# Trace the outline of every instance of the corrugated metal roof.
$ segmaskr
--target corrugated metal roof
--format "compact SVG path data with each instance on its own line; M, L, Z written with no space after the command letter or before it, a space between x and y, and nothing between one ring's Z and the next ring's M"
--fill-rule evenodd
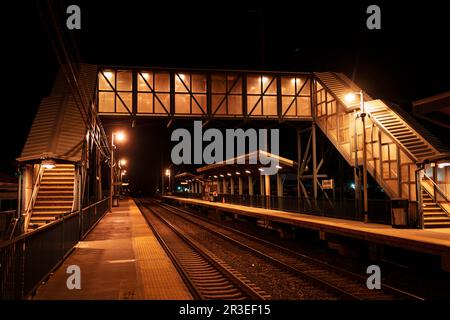
M87 129L79 109L83 105L90 106L94 98L97 70L97 66L82 64L79 68L77 77L77 81L82 93L82 97L73 94L67 82L62 70L60 70L54 85L51 95L42 99L21 155L17 160L22 162L46 158L60 159L75 162L81 160L81 149Z

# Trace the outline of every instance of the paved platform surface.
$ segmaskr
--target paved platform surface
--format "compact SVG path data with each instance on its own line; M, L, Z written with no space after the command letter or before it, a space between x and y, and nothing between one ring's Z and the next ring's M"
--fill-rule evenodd
M253 217L291 224L300 227L318 230L368 241L385 245L389 245L415 251L429 253L439 255L448 259L450 256L450 228L430 229L399 229L393 228L389 225L371 223L311 215L259 208L245 206L226 203L215 202L171 196L165 196L165 198L196 205L201 205L206 207L219 209L219 210Z
M122 200L119 207L113 207L113 211L107 214L84 240L80 242L72 253L45 284L39 287L34 299L99 299L103 300L130 299L162 299L166 300L193 299L171 261L162 248L133 200ZM78 265L81 270L81 290L68 290L66 283L67 279L70 275L66 273L67 267L71 265Z

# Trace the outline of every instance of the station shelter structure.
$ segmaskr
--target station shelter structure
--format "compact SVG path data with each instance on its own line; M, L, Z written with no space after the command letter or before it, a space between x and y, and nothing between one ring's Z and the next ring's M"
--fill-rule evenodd
M112 157L114 146L103 128L102 122L108 119L129 119L132 125L137 118L157 119L171 123L180 119L200 119L207 123L218 121L237 120L245 122L270 121L274 123L309 124L307 149L311 157L311 199L317 199L320 191L318 176L321 163L317 156L317 129L321 131L354 170L354 183L362 189L363 171L361 167L365 159L367 173L383 188L390 199L402 199L408 204L407 209L418 227L450 227L450 155L448 149L411 116L397 105L372 97L342 73L332 72L292 72L180 69L142 67L125 67L79 64L69 78L66 66L62 67L49 96L43 98L18 161L21 173L19 185L19 217L24 220L24 231L39 227L60 217L62 213L79 209L85 204L102 199L115 187L108 175L119 176L118 169ZM223 182L220 190L234 192L234 180L229 180L230 186ZM358 93L361 98L351 101L346 99L347 93ZM301 159L291 163L298 171L302 166ZM243 171L237 185L237 194L243 175ZM285 171L288 164L281 164ZM268 190L266 179L265 195Z

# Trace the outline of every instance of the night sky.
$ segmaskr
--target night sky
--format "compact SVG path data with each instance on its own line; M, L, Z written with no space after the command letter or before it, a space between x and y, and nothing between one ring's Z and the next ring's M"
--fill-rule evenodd
M217 68L293 71L336 71L345 73L373 96L398 103L408 109L411 101L450 90L450 53L448 47L450 13L446 10L442 1L384 3L370 2L351 3L340 1L298 1L293 2L273 1L268 5L228 1L197 2L191 6L192 0L181 5L172 2L165 7L156 6L154 1L130 1L50 1L58 17L65 19L65 8L70 4L80 4L82 15L82 30L68 32L81 59L88 63L108 65ZM39 13L47 11L47 1L20 1L4 6L1 22L3 71L3 93L0 129L4 143L0 160L0 171L12 174L16 166L14 160L20 153L40 100L49 93L58 69L58 65L45 24ZM134 174L146 167L160 166L162 157L153 150L168 150L163 139L169 140L165 123L153 124L140 122L130 133L134 141L122 150L124 156L142 160L135 164ZM382 15L382 30L371 30L366 29L366 7L371 4L380 4ZM141 181L144 188L155 181L155 176L146 182Z

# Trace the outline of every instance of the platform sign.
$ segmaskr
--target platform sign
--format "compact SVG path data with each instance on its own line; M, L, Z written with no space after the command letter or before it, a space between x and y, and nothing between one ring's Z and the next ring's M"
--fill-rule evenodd
M326 179L322 180L322 188L325 189L334 189L334 179Z

